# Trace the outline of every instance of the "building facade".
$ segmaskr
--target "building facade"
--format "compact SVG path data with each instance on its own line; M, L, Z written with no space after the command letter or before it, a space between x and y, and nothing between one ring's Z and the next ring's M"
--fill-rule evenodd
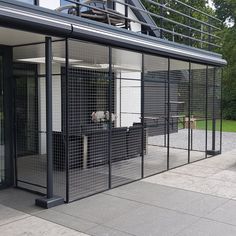
M221 85L222 67L227 64L220 54L216 53L218 37L214 33L218 28L219 21L203 12L199 12L210 19L212 23L202 21L182 12L177 13L189 19L185 25L167 17L171 10L167 5L151 1L146 1L156 7L157 11L153 13L145 8L145 1L68 1L24 0L20 1L0 0L0 11L1 32L0 39L0 86L1 134L0 187L14 186L43 194L50 200L55 195L66 202L77 200L108 189L221 153L222 140ZM189 11L199 11L184 4Z

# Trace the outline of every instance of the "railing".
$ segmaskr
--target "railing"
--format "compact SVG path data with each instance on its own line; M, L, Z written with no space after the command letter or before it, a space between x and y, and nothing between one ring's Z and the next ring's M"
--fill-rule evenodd
M92 19L114 25L125 29L132 30L133 23L140 25L140 30L136 32L183 44L211 51L214 51L221 47L220 44L220 37L216 35L221 29L222 22L213 16L186 4L178 0L109 0L102 0L98 1L88 0L81 1L71 0L66 0L69 4L56 10L60 11L67 10L68 13L71 14ZM131 12L142 17L131 18ZM117 11L118 8L122 10Z

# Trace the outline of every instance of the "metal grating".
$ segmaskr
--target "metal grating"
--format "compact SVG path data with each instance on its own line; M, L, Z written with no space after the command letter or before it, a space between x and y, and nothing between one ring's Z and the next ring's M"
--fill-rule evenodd
M145 129L144 136L144 176L148 176L167 170L167 107L168 95L167 91L168 87L168 59L165 58L147 55L144 55L144 121L144 125Z
M190 135L190 144L191 156L190 160L191 162L199 160L205 158L206 142L206 121L205 123L206 115L206 78L207 66L203 65L191 63L191 77L190 100L190 113L191 113L190 117L192 120L192 127Z
M83 198L178 166L204 158L208 155L214 155L214 151L220 151L222 139L221 128L221 69L167 58L150 55L74 40L59 40L52 43L53 58L52 64L53 142L53 177L54 193L63 197L67 202ZM46 171L47 167L46 136L46 112L44 48L44 43L14 48L15 107L16 133L16 178L17 186L42 193L46 193Z
M170 60L169 97L168 103L169 117L169 143L170 149L169 164L169 168L172 168L188 163L189 153L188 154L189 133L189 129L186 120L188 119L189 115L189 63L175 60Z
M102 68L100 66L101 64L108 65L108 48L98 45L69 40L69 57L80 62L77 65L69 64L68 79L68 143L69 179L69 192L70 200L81 198L108 189L109 176L108 159L108 137L109 133L107 120L104 113L109 111L109 78L108 67ZM90 49L93 53L87 53Z
M115 87L113 95L114 101L112 104L112 111L115 117L116 117L112 123L111 142L111 186L113 187L134 181L141 178L142 136L141 109L141 78L142 72L142 54L118 49L112 49L112 71L114 75L114 81ZM132 98L132 102L128 101Z

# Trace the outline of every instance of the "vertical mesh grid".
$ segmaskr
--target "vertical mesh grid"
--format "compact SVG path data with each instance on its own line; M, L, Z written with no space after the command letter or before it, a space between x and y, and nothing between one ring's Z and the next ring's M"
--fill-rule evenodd
M148 176L163 171L167 169L167 145L166 141L167 135L167 105L168 73L168 59L146 55L144 57L144 65L145 69L144 74L144 111L145 137L144 142L146 146L144 148L144 176Z
M205 158L206 133L207 135L207 150L220 150L221 136L220 132L221 106L221 68L208 67L208 81L206 66L192 63L190 72L189 63L170 59L170 70L168 74L168 59L115 48L110 48L96 44L72 40L68 40L68 71L66 65L66 46L65 41L53 42L53 72L52 79L53 87L52 92L53 112L53 155L54 193L66 198L68 189L69 202L78 199L142 178L142 171L145 177L167 170L167 166L173 168L187 163L190 156L190 162ZM14 77L16 85L15 96L15 102L17 165L17 182L18 186L46 193L46 95L44 44L39 44L14 48ZM169 119L169 164L168 159L167 129ZM216 133L214 129L214 121L216 121ZM112 57L109 62L109 49ZM213 141L215 136L215 147ZM144 158L142 164L142 154Z
M170 143L170 153L169 162L170 160L169 167L172 168L188 163L188 135L189 135L187 122L185 121L188 119L189 113L189 63L175 60L170 60L170 94L169 107L170 115L169 119Z
M108 48L94 44L85 43L73 41L69 41L69 58L80 62L76 65L70 64L68 79L68 113L69 133L68 140L69 144L68 148L69 156L69 189L70 200L84 197L108 189L108 138L108 123L105 114L109 109L109 93L108 52ZM102 63L105 68L101 68Z
M190 144L191 152L191 156L190 160L191 162L205 158L205 152L206 146L205 148L206 138L206 121L205 123L206 114L206 66L192 63L191 66L191 90L190 88L191 103L190 107L192 122L192 126L190 135L190 139L191 145Z

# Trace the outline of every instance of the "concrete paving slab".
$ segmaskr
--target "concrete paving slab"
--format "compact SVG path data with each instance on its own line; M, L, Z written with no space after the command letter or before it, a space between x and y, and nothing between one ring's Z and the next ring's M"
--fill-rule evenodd
M170 172L183 174L197 177L201 177L206 178L204 177L209 177L221 171L221 169L214 167L201 166L192 164L188 165L186 165L181 167L170 170Z
M213 210L217 207L223 204L228 201L228 199L207 195L195 192L187 191L173 188L169 187L165 187L160 185L142 182L143 183L135 184L136 186L134 189L133 184L128 185L109 191L106 193L111 195L123 198L140 202L144 204L149 204L181 212L186 213L197 216L204 216Z
M35 194L22 190L14 188L8 188L10 189L1 190L0 199L0 204L4 205L17 210L20 211L30 214L32 213L36 213L42 211L42 208L35 206L35 199L39 197L39 195Z
M206 217L213 220L218 221L225 223L231 224L236 226L236 201L232 200L229 200L228 202L217 208L209 214Z
M173 235L181 230L185 228L194 222L199 218L197 217L180 213L173 211L157 207L151 206L144 206L120 217L105 223L106 226L125 232L135 235L139 236L154 235Z
M86 236L87 235L76 231L50 222L33 216L27 218L13 222L12 223L1 226L0 229L1 235L12 236L23 236L27 235L34 236L80 236Z
M87 231L88 234L92 236L132 236L132 234L130 234L123 232L110 228L103 226L98 226L92 229Z
M236 234L236 227L231 225L226 224L219 222L213 221L206 219L200 219L199 221L176 234L176 236L221 236L235 236Z
M18 211L14 209L10 208L0 204L0 226L17 220L25 218L30 216L30 215L23 213L25 212Z
M190 189L191 191L191 187L197 183L203 180L205 178L200 177L184 175L182 174L170 172L164 172L164 173L147 178L142 180L143 181L151 183L156 184L164 185L177 188L186 189Z
M63 226L79 231L84 232L89 229L93 228L98 225L97 224L81 219L77 217L72 216L58 211L50 210L45 210L41 212L36 214L35 216Z
M143 206L142 204L132 201L111 196L104 194L100 194L68 204L60 206L54 208L54 210L63 213L89 221L94 223L101 224L125 214L126 213Z

